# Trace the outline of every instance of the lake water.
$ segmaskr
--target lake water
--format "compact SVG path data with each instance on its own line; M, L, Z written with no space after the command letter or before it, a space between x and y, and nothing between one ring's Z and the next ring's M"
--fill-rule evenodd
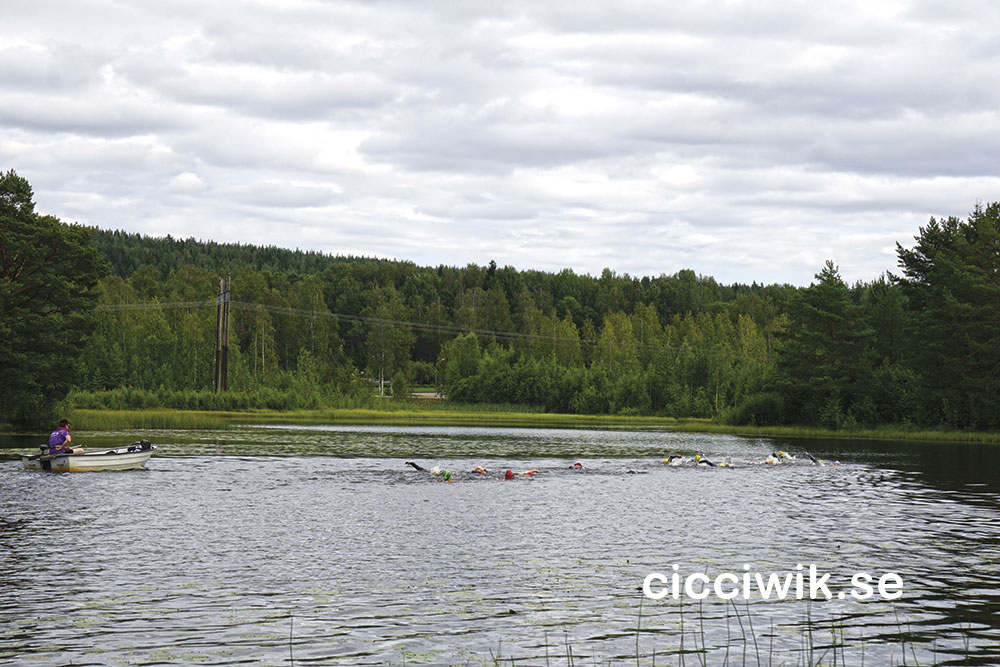
M869 664L1000 664L1000 448L976 445L777 440L655 432L409 427L253 427L211 432L76 433L75 441L97 449L145 437L159 447L144 471L59 474L24 471L16 457L41 438L0 439L0 665L488 665ZM796 573L798 564L827 573L834 600L646 599L640 589L648 573L675 571L682 574ZM898 601L838 599L854 572L898 573L904 582ZM666 467L661 460L671 453L731 459L737 468ZM403 465L405 459L454 471L451 484ZM799 458L783 465L748 465L781 448ZM807 466L802 448L818 457L841 465ZM541 472L507 482L497 476L505 470ZM492 471L484 477L470 472L478 465Z

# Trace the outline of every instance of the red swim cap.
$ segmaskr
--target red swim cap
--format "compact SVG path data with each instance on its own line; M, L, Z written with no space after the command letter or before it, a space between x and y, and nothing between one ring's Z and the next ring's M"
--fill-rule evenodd
M505 473L505 479L509 480L514 478L514 474L513 474L512 470L508 469Z

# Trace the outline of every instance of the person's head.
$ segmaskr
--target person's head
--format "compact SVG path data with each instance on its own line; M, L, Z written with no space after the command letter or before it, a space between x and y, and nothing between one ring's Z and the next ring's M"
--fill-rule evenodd
M505 479L510 480L514 478L514 474L511 469L507 469L505 472Z
M59 427L68 428L69 424L68 420L64 419L63 419L59 421Z

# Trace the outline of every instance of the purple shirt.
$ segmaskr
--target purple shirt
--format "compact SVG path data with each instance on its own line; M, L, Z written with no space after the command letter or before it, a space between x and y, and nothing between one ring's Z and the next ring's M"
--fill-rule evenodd
M69 434L68 429L64 427L59 427L49 435L48 445L49 445L49 454L59 454L66 453L68 450L63 446Z

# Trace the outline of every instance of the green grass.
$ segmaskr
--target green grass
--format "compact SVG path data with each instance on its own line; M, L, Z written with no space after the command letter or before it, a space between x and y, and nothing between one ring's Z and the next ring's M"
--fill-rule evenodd
M368 409L362 408L283 411L265 410L239 411L201 411L166 409L132 410L101 410L73 409L68 417L76 430L162 429L222 429L235 424L386 424L452 426L511 426L545 428L632 428L677 430L677 420L657 417L624 417L601 415L572 415L514 411L502 409L435 409Z
M848 428L836 430L805 426L732 426L699 419L682 419L677 421L680 430L709 433L718 433L759 437L807 438L820 439L848 439L935 442L957 442L991 444L1000 444L1000 433L994 432L956 431L941 429L921 429L896 425Z
M378 408L327 409L280 411L276 410L204 411L171 409L111 410L73 409L69 416L74 428L84 430L157 429L223 429L235 424L385 424L451 426L493 426L502 427L628 429L713 433L758 437L845 439L1000 444L1000 433L913 429L897 427L859 428L834 431L820 428L789 426L731 426L695 418L680 419L648 416L581 415L544 413L532 406L514 405L456 405L445 402L388 400Z

